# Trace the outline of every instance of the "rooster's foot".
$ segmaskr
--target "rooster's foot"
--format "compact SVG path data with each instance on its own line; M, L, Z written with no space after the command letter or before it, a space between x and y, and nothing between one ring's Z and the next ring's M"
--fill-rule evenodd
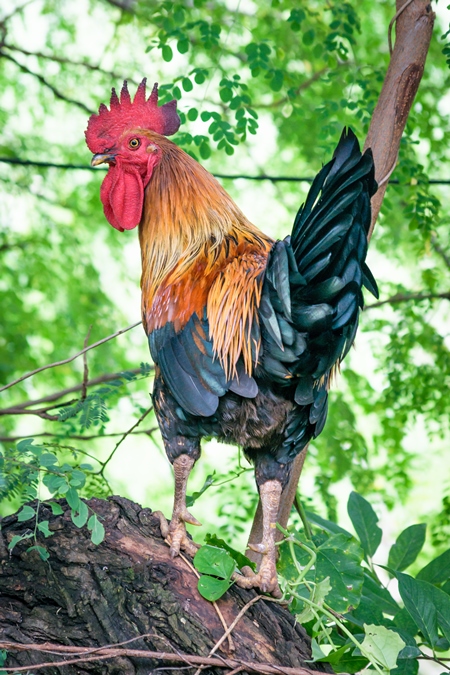
M169 543L170 549L170 554L172 559L178 556L181 550L194 557L197 551L200 546L194 542L188 536L186 530L185 523L200 526L201 524L185 508L177 512L175 510L169 523L161 511L153 512L159 518L161 533L164 539Z
M233 579L238 586L246 589L255 588L259 588L262 593L269 593L275 598L281 598L282 594L278 582L276 567L274 558L269 557L269 554L265 554L258 572L254 574L249 568L243 569L244 575L237 574L233 575Z

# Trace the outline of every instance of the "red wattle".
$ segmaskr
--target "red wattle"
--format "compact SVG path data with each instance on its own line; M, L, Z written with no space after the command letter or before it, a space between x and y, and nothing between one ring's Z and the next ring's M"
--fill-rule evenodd
M104 209L105 216L112 226L121 231L132 229L138 225L140 221L142 213L144 193L144 188L141 176L137 170L130 169L124 170L123 166L115 165L110 167L106 176L102 184L100 194Z

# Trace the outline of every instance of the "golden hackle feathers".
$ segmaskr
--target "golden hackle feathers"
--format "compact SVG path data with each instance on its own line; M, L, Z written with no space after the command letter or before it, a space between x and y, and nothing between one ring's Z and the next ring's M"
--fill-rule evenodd
M258 320L256 311L260 303L263 277L262 276L267 263L267 254L254 252L246 254L228 264L224 271L218 275L208 296L207 313L211 329L211 335L215 352L220 360L228 379L236 376L236 365L239 358L243 359L244 367L247 374L251 374L253 370L253 361L252 352L255 351L255 362L258 362L259 344L252 345L252 324Z
M194 312L201 316L206 308L214 350L229 376L235 374L237 360L242 355L247 373L252 373L251 342L250 332L260 300L262 276L273 241L251 224L214 177L168 139L160 136L154 140L161 147L162 157L146 190L143 215L139 232L142 255L142 307L144 324L149 332L164 325L168 321L173 321L177 331L182 328Z

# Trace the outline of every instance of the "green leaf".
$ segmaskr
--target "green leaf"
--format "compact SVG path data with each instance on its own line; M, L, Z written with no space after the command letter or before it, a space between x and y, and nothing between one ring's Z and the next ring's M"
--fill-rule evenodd
M202 575L198 581L198 592L207 600L213 602L219 599L229 589L232 584L227 580L219 579L206 575Z
M71 486L79 488L84 486L86 481L86 475L81 471L77 469L74 469L71 473L70 480L69 482Z
M376 551L381 541L382 531L377 525L378 517L369 502L356 492L352 492L349 498L347 507L348 513L365 553L367 557L372 557Z
M389 615L394 616L400 611L400 607L396 601L392 597L388 590L380 585L370 576L365 571L364 576L364 582L361 599L361 604L371 604L382 612Z
M188 111L187 116L187 118L191 121L195 121L198 117L198 111L196 108L192 108Z
M12 538L10 543L8 545L8 550L12 552L13 549L20 541L31 538L34 535L31 533L26 533L28 534L20 535L16 535Z
M168 45L167 44L163 46L162 51L162 57L164 61L169 62L171 61L173 57L173 53L172 48Z
M209 143L203 142L199 147L200 156L204 159L208 159L210 157L211 153L211 149Z
M28 439L23 439L17 443L16 447L20 454L27 452L30 452L36 456L40 456L42 452L42 446L34 446L34 438L26 438Z
M200 490L195 492L191 495L186 495L186 505L189 509L196 501L210 486L214 484L214 478L215 472L212 474L208 475L203 485Z
M80 528L84 526L87 521L88 517L89 511L87 506L83 500L79 499L79 502L77 508L71 510L71 517L72 521L76 526Z
M67 485L65 477L52 474L46 474L43 478L43 483L48 489L51 493L62 492L61 488Z
M312 638L311 643L311 653L312 659L310 659L314 662L319 661L321 661L326 658L326 655L322 650L320 646L315 638Z
M332 534L344 534L348 536L352 536L350 533L335 523L331 521L327 520L316 514L310 511L306 511L306 516L310 524L314 525Z
M312 28L303 34L302 40L305 45L308 46L312 45L314 41L315 36L315 32Z
M367 653L381 668L387 672L396 667L397 659L400 652L405 646L404 642L397 633L388 629L383 626L369 625L364 625L365 637L362 643L363 653Z
M60 515L64 513L63 509L62 508L58 503L51 501L45 503L49 506L50 506L53 515Z
M401 651L398 657L400 659L413 659L418 657L421 656L421 651L416 646L410 645L406 645Z
M346 613L359 604L363 584L364 572L361 566L362 556L362 550L354 540L342 534L338 534L331 537L317 549L317 558L315 568L315 580L317 584L328 576L330 580L331 590L327 598L327 602L335 612Z
M317 547L300 533L296 533L295 538L311 549L315 550L316 556L316 562L313 568L306 574L306 580L318 584L328 578L332 589L327 596L327 604L331 606L333 610L342 613L346 613L358 606L360 599L364 577L364 573L361 563L363 556L363 551L357 542L349 535L339 534L333 535ZM292 560L288 543L284 542L280 547L280 557L277 567L280 574L290 581L296 582L298 576L298 572ZM311 559L311 555L305 550L295 544L294 551L298 564L303 568Z
M189 40L187 39L180 39L177 43L177 49L180 54L184 54L188 52L189 50Z
M239 569L245 566L249 566L256 572L256 564L254 563L248 558L243 554L229 546L224 540L218 537L214 534L207 533L205 536L205 544L219 548L221 548L228 552L235 561Z
M43 533L45 537L53 536L54 532L50 531L49 526L49 522L47 519L46 521L42 521L38 523L37 527L39 531Z
M427 642L433 647L438 639L437 622L437 612L430 596L428 587L433 588L431 585L424 581L420 581L402 573L397 574L400 595L408 612Z
M311 595L310 600L320 606L323 606L324 600L331 590L330 582L328 577L327 577L314 586ZM305 602L305 609L300 614L296 615L297 622L302 625L316 618L317 611L313 614L313 609Z
M184 77L182 81L182 86L185 91L188 92L193 90L193 85L191 80L187 77Z
M103 524L99 521L96 514L93 514L89 519L87 526L91 533L91 540L95 545L99 545L103 541L105 536L105 532Z
M80 499L78 493L78 492L75 487L70 487L67 491L66 495L66 499L70 507L74 510L78 510L79 508Z
M19 512L17 517L19 522L23 522L32 518L36 516L36 512L35 509L27 505L25 505L20 512Z
M388 561L388 566L396 571L403 571L415 561L423 546L425 541L426 531L426 524L416 524L407 528L400 534L395 543L390 549Z
M28 548L27 551L36 550L39 554L40 558L44 561L48 560L50 556L49 552L43 547L38 545L35 545Z
M393 624L400 629L402 633L407 633L411 635L411 636L415 636L417 632L417 626L415 622L406 608L402 608L394 617Z
M193 561L195 567L200 573L207 574L219 577L223 579L229 580L236 568L236 564L233 558L223 549L208 545L204 545L196 554Z
M335 673L342 673L352 675L359 672L364 670L369 663L368 660L360 655L349 652L347 652L337 663L333 663L332 667Z
M449 549L433 560L421 570L417 575L417 579L426 581L432 584L439 584L450 579L450 549Z
M58 464L58 460L56 456L52 453L45 452L40 455L39 460L41 466L46 467L50 467L56 465L54 464Z

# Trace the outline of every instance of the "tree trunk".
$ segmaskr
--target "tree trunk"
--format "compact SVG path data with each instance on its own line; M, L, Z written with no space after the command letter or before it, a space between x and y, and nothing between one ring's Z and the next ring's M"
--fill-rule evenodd
M179 654L206 657L225 631L214 604L203 599L197 591L197 578L192 568L181 557L171 560L168 547L161 537L158 520L151 512L119 496L106 500L92 499L87 503L103 522L106 532L105 540L98 547L92 544L86 526L79 530L72 522L66 500L59 500L64 515L52 516L50 508L40 504L38 520L48 519L53 536L38 542L47 548L50 556L47 562L41 560L36 550L27 551L32 540L22 540L7 554L7 546L14 535L22 535L32 530L35 521L18 522L16 514L3 519L0 538L0 649L8 649L7 666L28 666L36 673L36 664L48 663L41 671L53 675L98 674L146 675L159 666L173 666L174 672L187 665ZM274 602L258 599L244 614L233 633L234 652L226 639L214 656L218 666L208 666L202 672L209 674L224 673L221 659L227 659L236 668L243 662L252 662L257 668L244 669L238 672L289 672L289 669L267 670L261 664L294 668L297 673L308 672L299 670L310 655L309 638L287 609ZM243 606L258 594L233 587L216 603L227 625L231 624ZM88 661L85 648L115 645L143 635L147 636L127 644L125 652L114 652L115 658ZM23 651L17 649L18 645L42 645L43 641L53 643L46 648L53 653L43 653L30 647ZM159 659L142 657L142 650L163 653L166 664ZM69 659L78 662L67 665L51 665ZM61 653L61 646L72 647L70 655ZM140 650L140 657L129 653L133 650ZM90 650L90 658L100 658Z

